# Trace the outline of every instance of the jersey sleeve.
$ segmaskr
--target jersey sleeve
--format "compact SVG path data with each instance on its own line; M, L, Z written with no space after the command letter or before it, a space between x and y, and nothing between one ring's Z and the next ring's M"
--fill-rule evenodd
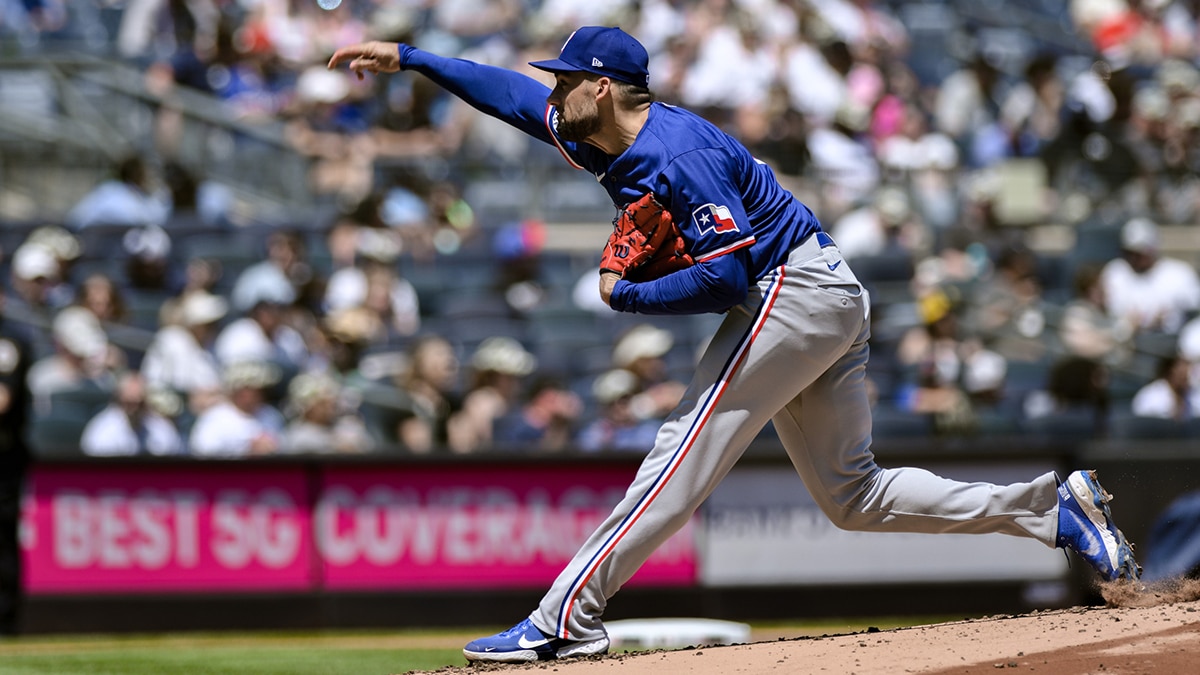
M755 243L755 236L746 213L739 187L731 178L739 175L741 169L737 167L735 158L721 149L702 149L679 155L662 174L673 218L690 244L689 253L697 263L703 263L740 249L748 248Z
M501 120L541 141L555 146L571 166L577 169L585 169L581 149L578 144L562 140L557 133L557 109L546 102L551 89L537 80L508 69L480 64L462 59L446 58L405 45L401 52L402 69L422 73L446 90L480 111Z
M721 149L709 148L680 154L661 174L661 183L656 192L665 196L673 218L679 227L696 265L652 281L636 283L621 280L616 283L609 305L619 311L648 314L691 314L725 311L744 300L751 282L749 251L755 240L738 186L731 178L740 174L733 157Z
M423 74L440 86L478 110L503 121L545 143L557 144L558 140L551 132L549 124L550 108L545 101L551 90L538 80L508 69L481 64L461 59L443 57L406 45L401 48L402 68Z
M621 280L616 281L610 300L611 309L621 312L656 315L718 313L726 311L744 300L749 292L747 249L738 249L730 253L647 282L637 283Z

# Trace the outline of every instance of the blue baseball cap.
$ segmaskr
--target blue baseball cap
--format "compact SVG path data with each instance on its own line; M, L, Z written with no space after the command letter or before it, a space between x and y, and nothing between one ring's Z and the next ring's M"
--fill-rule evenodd
M557 59L529 62L531 66L551 73L584 71L606 76L616 80L640 86L649 86L648 52L636 39L617 27L584 26L576 30L564 44Z

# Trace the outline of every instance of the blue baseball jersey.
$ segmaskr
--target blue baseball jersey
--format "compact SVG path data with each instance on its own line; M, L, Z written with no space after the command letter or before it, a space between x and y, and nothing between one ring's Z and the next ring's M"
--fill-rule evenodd
M650 314L675 314L725 311L744 300L750 286L785 262L790 251L821 227L811 211L780 185L771 167L755 159L742 144L706 120L684 109L658 102L652 104L646 122L631 146L616 157L588 144L563 141L556 132L557 110L545 102L551 90L539 81L513 71L434 55L405 45L401 47L402 68L420 72L476 108L557 147L572 166L592 173L618 208L652 192L677 223L696 265L656 280L639 283L618 281L610 301L613 309Z

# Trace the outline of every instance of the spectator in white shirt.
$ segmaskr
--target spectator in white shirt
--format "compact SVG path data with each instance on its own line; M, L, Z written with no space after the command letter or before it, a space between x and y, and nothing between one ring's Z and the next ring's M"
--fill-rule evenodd
M361 228L358 237L356 264L338 269L329 278L324 298L325 309L330 313L357 307L366 307L378 314L391 335L401 337L413 336L420 328L420 310L418 294L411 283L398 274L396 267L399 251L394 239L387 233L369 228Z
M7 260L10 275L4 309L5 316L15 320L10 322L22 335L33 351L34 358L44 358L54 353L51 331L46 328L59 308L53 301L57 294L53 291L61 282L60 267L51 249L43 244L25 242L19 246Z
M42 415L50 411L53 394L61 391L93 388L107 392L115 387L115 373L123 364L121 353L110 344L98 319L88 310L79 306L71 306L60 311L54 318L51 331L56 351L53 355L37 359L30 368L28 375L28 388L37 412Z
M1191 363L1181 355L1162 360L1159 370L1158 377L1137 391L1131 404L1133 414L1140 417L1152 417L1185 421L1200 416L1200 392L1191 386L1190 379Z
M884 186L876 191L870 203L847 213L834 222L831 233L844 257L851 260L855 258L891 254L911 256L917 248L929 240L928 234L911 207L909 197L903 189L895 186Z
M315 299L307 296L311 288L321 286L308 259L307 248L300 232L287 230L270 232L266 240L266 259L247 268L238 277L230 294L230 301L236 311L245 312L251 308L264 289L269 292L289 285L302 306Z
M776 74L775 55L770 52L770 46L765 44L751 16L735 11L729 19L731 23L714 27L698 44L695 59L683 77L681 91L682 102L687 106L699 109L712 107L734 111L745 106L764 106Z
M226 397L200 414L192 427L189 438L189 447L192 454L201 457L240 457L272 454L278 451L285 420L281 413L265 401L264 391L279 381L279 369L271 363L248 361L224 367L223 376Z
M372 449L374 442L361 417L346 399L357 398L342 396L342 385L331 375L320 373L304 373L293 378L289 384L287 403L295 415L284 429L280 449L282 453L319 454L363 453Z
M145 381L140 374L130 371L120 376L113 397L113 401L87 423L81 436L81 448L84 453L93 456L170 455L182 452L182 441L177 429L171 421L148 406Z
M228 312L227 302L219 296L203 291L192 291L180 301L178 315L179 325L166 325L157 332L142 361L141 371L151 389L167 389L187 394L202 390L211 390L220 386L220 372L216 359L208 348L216 332L218 323Z
M1124 225L1121 232L1122 256L1108 262L1103 268L1101 278L1110 311L1115 317L1126 319L1140 330L1170 333L1178 333L1188 313L1200 307L1200 279L1193 267L1184 261L1161 255L1158 226L1146 218L1133 218Z
M302 371L308 358L308 349L301 334L289 325L289 309L296 298L295 290L285 282L276 285L259 287L258 294L249 298L250 304L244 316L230 323L221 330L214 343L214 353L222 366L248 361L264 361L273 363L292 372Z
M162 189L152 189L150 172L141 157L132 156L121 161L116 169L114 178L100 183L81 199L68 213L65 218L66 225L76 230L98 224L129 225L161 225L166 221L171 211L171 203L168 193Z
M828 125L814 128L808 133L807 141L813 168L819 180L825 207L833 218L838 218L856 204L864 202L873 195L880 182L880 170L872 151L866 144L864 134L869 123L869 109L848 102L837 110L834 120Z

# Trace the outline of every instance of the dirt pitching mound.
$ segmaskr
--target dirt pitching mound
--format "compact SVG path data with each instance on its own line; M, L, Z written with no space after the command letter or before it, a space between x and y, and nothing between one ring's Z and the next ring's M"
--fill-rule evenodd
M1175 578L1144 584L1138 582L1122 581L1103 583L1099 586L1100 593L1108 607L1151 607L1166 604L1182 603L1200 600L1200 579Z
M489 664L444 668L435 672L457 675L496 671L515 674L550 671L562 675L612 674L633 675L682 675L686 673L827 673L831 675L892 675L896 673L927 673L941 675L996 673L998 669L1062 675L1195 672L1200 659L1200 603L1197 599L1197 582L1179 580L1163 588L1141 590L1112 583L1102 589L1110 606L1041 611L1019 616L1000 616L891 630L782 640L739 645L613 655L521 665Z

